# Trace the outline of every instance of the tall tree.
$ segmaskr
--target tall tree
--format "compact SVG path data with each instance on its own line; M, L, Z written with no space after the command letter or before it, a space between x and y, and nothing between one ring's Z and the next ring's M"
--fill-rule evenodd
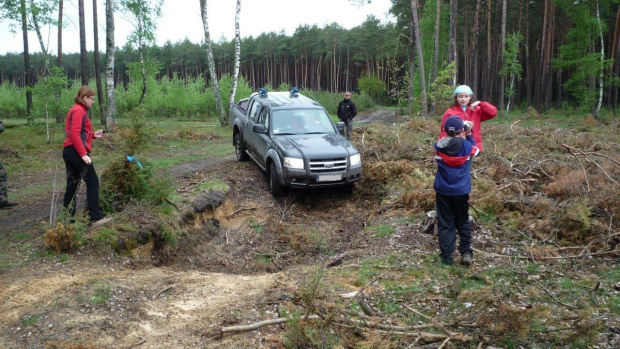
M129 18L134 28L129 37L129 42L137 46L142 79L142 92L138 103L142 104L146 95L147 90L145 52L147 44L154 42L156 37L154 35L156 28L155 20L161 15L161 10L162 0L121 0L124 12Z
M93 7L93 23L94 45L94 57L95 73L97 92L98 103L100 112L100 116L101 124L105 125L106 120L105 109L105 105L103 95L103 91L101 79L100 54L99 53L98 28L97 3L98 1L94 0L92 1Z
M233 75L231 92L229 100L229 108L234 102L234 100L238 83L241 53L240 48L241 44L240 29L239 21L241 9L241 0L237 0L235 20L235 47L234 70Z
M48 24L54 23L50 16L54 6L53 4L43 1L38 4L36 4L34 0L30 0L30 13L33 26L39 41L44 60L43 78L44 82L44 95L45 103L44 101L46 127L47 143L49 144L51 140L49 126L49 107L48 84L48 77L50 74L50 67L48 50L44 43L39 23Z
M474 18L474 27L472 35L472 40L470 46L470 58L471 66L467 80L465 81L470 84L471 84L474 94L478 95L479 78L479 44L480 24L481 4L481 0L477 0L475 9Z
M80 43L81 71L81 82L83 86L88 85L88 75L87 54L86 41L84 9L84 0L78 0L78 9L79 23Z
M106 120L105 125L107 130L114 131L114 123L116 112L116 108L115 91L114 87L115 83L114 77L115 57L115 51L114 32L115 28L114 17L115 0L107 0L106 3L106 68L105 76L107 101L105 111L106 109Z
M501 51L501 57L500 62L503 63L506 58L504 57L504 53L506 50L506 28L507 6L507 0L502 0L502 10L501 39L500 43ZM504 109L504 95L506 80L506 74L501 74L501 80L499 88L499 102L498 106L500 111ZM502 64L502 68L499 68L500 70L504 68Z
M423 53L421 37L419 20L418 13L418 0L411 0L413 26L415 38L415 42L418 59L420 83L421 87L421 92L422 116L427 118L428 114L428 107L426 87L425 76Z
M29 124L33 122L34 120L32 116L32 92L31 90L34 86L34 81L30 65L30 60L28 44L28 29L26 13L26 4L25 0L20 0L20 7L22 28L24 49L23 55L24 57L24 70L26 86L29 87L26 89L27 103L27 123Z
M207 50L207 61L211 78L211 85L215 96L216 110L221 125L223 126L228 123L228 119L223 107L221 94L218 81L213 54L208 23L207 0L200 0L201 15L202 19L205 38L205 42Z
M454 62L455 72L451 84L456 86L457 80L458 65L457 56L457 33L458 11L458 0L450 0L450 37L449 44L450 46L448 60L448 64Z
M58 19L57 26L58 30L57 37L57 66L60 67L62 63L62 37L63 15L63 10L64 0L59 0L58 11Z

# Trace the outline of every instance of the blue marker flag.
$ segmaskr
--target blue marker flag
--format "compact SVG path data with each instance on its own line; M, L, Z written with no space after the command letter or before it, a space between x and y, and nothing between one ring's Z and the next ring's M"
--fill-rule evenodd
M131 162L135 161L141 170L143 168L142 164L138 161L138 159L132 156L128 155L126 157L127 161Z

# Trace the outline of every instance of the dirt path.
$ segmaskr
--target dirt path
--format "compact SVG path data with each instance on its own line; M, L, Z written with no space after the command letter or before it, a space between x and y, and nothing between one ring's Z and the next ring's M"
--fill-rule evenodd
M136 248L133 257L120 257L109 251L109 247L83 246L67 258L46 252L41 237L41 221L49 220L49 203L45 200L30 202L1 215L0 228L11 232L0 239L6 239L12 267L1 269L0 296L0 348L42 348L47 344L78 343L94 347L129 348L137 345L141 348L184 347L198 346L206 348L237 347L259 347L277 328L261 330L229 337L216 341L203 336L206 331L220 326L245 323L277 317L275 306L256 306L277 293L286 282L298 280L304 273L290 271L320 262L318 247L299 246L302 252L290 254L290 245L296 241L279 242L283 237L255 233L257 229L284 219L293 230L289 239L304 239L303 227L326 235L335 254L365 242L359 241L350 245L365 222L356 217L369 217L368 199L352 200L339 191L291 191L285 198L273 200L264 174L251 162L239 163L229 157L178 164L169 170L177 186L183 188L214 179L228 183L230 189L217 209L203 209L180 240L178 248L156 255L151 244ZM211 198L206 194L180 191L180 195L192 205L208 208ZM16 239L16 233L31 231L34 237L24 240ZM261 259L263 255L281 255L277 264ZM40 182L52 178L50 174L40 178ZM292 273L284 279L281 272ZM338 213L344 209L348 214Z

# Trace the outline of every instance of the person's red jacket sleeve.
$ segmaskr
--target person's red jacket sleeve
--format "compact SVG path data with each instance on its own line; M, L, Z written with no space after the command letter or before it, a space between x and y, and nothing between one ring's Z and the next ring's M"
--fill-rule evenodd
M481 102L478 106L479 109L480 107L481 122L493 119L497 114L498 112L497 108L491 104L487 102Z

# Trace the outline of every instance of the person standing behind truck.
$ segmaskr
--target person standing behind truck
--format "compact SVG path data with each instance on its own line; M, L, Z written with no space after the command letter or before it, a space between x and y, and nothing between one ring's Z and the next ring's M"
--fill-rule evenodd
M351 100L351 92L347 91L344 96L344 100L339 103L337 111L337 115L339 119L345 123L346 127L345 136L350 141L353 127L353 118L357 115L357 111L356 106Z
M1 159L0 160L0 208L5 208L12 207L17 205L17 203L8 201L7 192L7 174ZM0 119L0 133L4 132L5 127L2 121Z

